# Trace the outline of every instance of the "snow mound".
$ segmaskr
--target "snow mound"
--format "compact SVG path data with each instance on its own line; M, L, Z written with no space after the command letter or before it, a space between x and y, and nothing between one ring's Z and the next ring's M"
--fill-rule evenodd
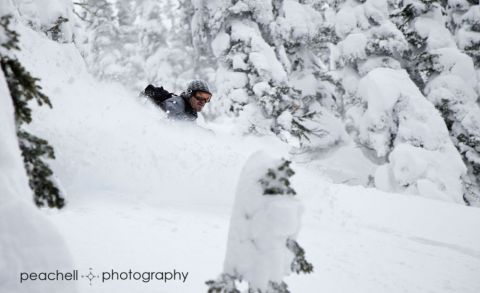
M224 273L237 277L248 282L251 289L265 291L270 282L281 283L284 277L291 271L290 267L294 254L286 247L287 239L295 239L300 229L300 220L303 209L299 201L291 196L285 195L264 195L262 186L259 180L265 176L269 168L273 168L281 164L280 160L274 159L262 152L257 152L250 157L246 163L239 178L229 231L226 257L224 267Z
M72 260L62 237L54 226L33 204L33 195L28 186L28 182L17 140L14 119L14 110L3 72L0 70L0 123L2 130L0 134L0 269L0 291L13 293L22 292L51 292L76 292L75 286L70 283L44 282L28 283L30 282L19 283L20 272L29 273L72 269Z

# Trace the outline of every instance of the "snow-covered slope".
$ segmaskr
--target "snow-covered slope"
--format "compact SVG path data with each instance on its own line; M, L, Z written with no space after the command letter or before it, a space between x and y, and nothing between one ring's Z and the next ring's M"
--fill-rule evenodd
M170 124L164 120L160 111L124 89L123 85L99 83L88 75L81 58L73 45L53 43L28 30L22 33L22 61L34 76L41 77L44 91L52 99L53 109L35 108L32 130L49 141L55 147L57 159L51 164L66 193L67 205L62 211L45 211L62 234L73 255L75 268L86 274L91 267L96 273L110 270L123 271L188 271L186 283L179 281L161 282L121 281L102 283L94 278L91 287L86 279L77 281L82 292L206 292L205 281L216 277L221 271L226 249L227 234L234 193L239 175L248 157L257 150L267 151L274 157L288 156L288 148L273 137L238 137L219 131L215 133L204 128ZM476 224L480 221L480 213L478 209L411 196L381 192L377 190L334 184L306 165L298 163L292 166L297 173L292 181L306 209L299 239L306 251L307 259L314 264L314 274L300 276L292 275L286 280L293 292L480 292L480 232Z
M480 283L476 277L480 269L480 234L475 227L480 215L476 209L421 198L382 192L372 189L334 185L322 180L318 180L316 174L299 170L297 179L294 183L299 193L304 195L304 203L307 207L299 239L316 268L314 276L291 277L292 292L475 292L480 289ZM319 291L310 289L319 287Z
M306 209L298 241L305 248L307 259L314 264L314 273L310 275L292 275L286 280L292 292L370 292L478 292L480 285L477 275L480 269L480 236L474 225L480 220L477 209L415 197L386 193L370 189L333 184L318 178L318 175L295 165L297 173L293 182ZM79 283L83 292L206 292L205 280L214 278L221 272L226 249L231 204L225 205L205 201L205 205L189 204L157 203L156 193L139 200L132 194L112 193L91 191L80 200L71 203L63 212L52 214L53 220L64 234L73 253L78 267L86 271L92 266L96 272L109 270L126 271L130 269L139 271L176 270L189 271L186 283L175 281L142 283L138 281L122 281L102 283L96 279L91 288L86 281Z

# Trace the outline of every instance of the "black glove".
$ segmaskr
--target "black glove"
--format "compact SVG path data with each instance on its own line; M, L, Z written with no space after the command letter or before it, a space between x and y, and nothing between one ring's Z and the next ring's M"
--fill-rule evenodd
M173 94L167 91L162 87L154 87L154 86L150 84L145 88L144 92L146 96L153 100L156 104L160 105L161 103L167 99L172 97Z
M145 95L149 97L152 97L154 94L155 87L152 85L150 84L145 88L144 93Z

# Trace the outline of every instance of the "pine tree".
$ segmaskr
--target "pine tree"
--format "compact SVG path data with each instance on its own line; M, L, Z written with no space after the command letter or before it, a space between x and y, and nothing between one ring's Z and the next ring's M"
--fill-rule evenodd
M324 10L325 1L278 1L276 11L276 21L272 24L274 37L273 42L277 55L286 69L289 77L289 81L297 91L290 95L295 105L288 107L292 110L289 119L281 119L282 124L274 128L288 131L300 140L302 149L311 151L317 148L331 147L339 143L338 129L329 129L327 120L336 120L336 123L341 124L340 120L343 113L342 104L343 89L338 79L331 74L330 58L331 52L330 48L332 44L338 42L332 23L327 21Z
M420 35L414 27L414 23L417 17L443 9L440 5L440 1L428 0L417 0L402 6L397 6L393 7L393 12L391 16L392 21L396 24L405 37L409 44L409 48L405 50L402 57L404 60L406 65L406 69L409 73L412 79L421 90L424 90L426 83L431 76L440 70L435 65L435 60L439 56L427 50L427 38Z
M179 1L170 0L161 2L148 0L148 1L139 2L138 6L140 19L139 24L141 31L143 48L142 55L145 61L145 67L146 77L149 83L161 85L173 92L178 92L182 91L189 80L193 78L200 78L205 79L204 72L195 67L195 60L199 59L194 53L191 34L189 14L193 9L189 8L190 1L185 0Z
M456 38L459 49L471 57L477 69L480 69L480 6L478 0L471 0L467 1L458 1L447 7L450 18L450 27Z
M265 134L274 133L284 140L298 146L312 145L311 138L325 135L319 124L311 126L312 121L318 120L318 107L310 107L314 103L326 98L332 91L327 89L329 81L320 69L321 65L321 26L322 16L310 6L290 1L274 0L259 2L239 0L241 1L199 1L196 5L192 23L193 41L197 51L216 61L217 66L216 79L217 93L219 100L207 110L209 118L227 115L237 121L241 131L245 133ZM310 18L304 22L310 26L308 32L296 33L302 30L295 28L296 22L287 12L291 8L284 5L296 5L295 9L306 12ZM305 80L311 80L311 76L319 89L308 93L298 86Z
M0 27L4 32L6 36L6 40L0 46L0 62L1 68L6 78L7 83L12 99L15 110L15 117L17 128L17 134L21 151L24 161L26 171L29 178L29 184L34 193L34 201L37 206L41 207L46 205L50 207L62 208L65 202L60 191L50 177L54 174L44 159L54 159L54 151L47 141L36 136L23 129L23 125L32 122L31 111L28 105L29 100L34 100L40 105L46 105L52 107L48 97L41 92L41 87L36 83L40 80L31 76L30 74L13 55L12 51L19 50L18 43L18 33L10 28L11 15L5 15L0 18Z
M19 20L22 21L32 29L40 33L44 34L50 39L59 43L69 43L73 42L75 38L74 27L76 25L73 19L73 3L70 1L58 1L53 5L45 5L46 3L39 1L5 1L12 3L20 16Z
M80 12L76 13L87 25L88 37L86 41L86 59L92 72L102 79L119 81L137 90L145 85L145 76L144 61L141 50L145 50L141 41L142 36L144 35L142 31L143 27L139 27L136 22L139 2L133 0L112 2L105 0L98 1L90 0L85 0L82 2L76 3Z
M82 20L85 27L85 37L82 44L78 44L82 49L84 57L90 70L97 76L102 79L114 79L120 71L116 65L117 61L122 55L120 51L119 31L117 19L114 13L113 5L107 0L84 0L79 2L75 2L75 14Z
M167 46L167 29L163 23L163 21L173 21L170 19L165 19L167 15L165 10L169 11L174 8L170 6L167 8L157 1L151 0L143 0L135 2L136 6L137 16L141 20L139 24L141 27L137 28L141 31L140 44L138 45L144 48L143 53L145 55L145 59L152 55L159 49ZM171 5L171 0L166 3Z
M131 84L138 90L143 89L144 82L139 82L145 80L145 73L143 59L141 56L141 50L143 49L140 44L140 34L137 29L136 14L138 6L136 1L130 0L125 1L118 1L114 3L117 10L118 28L118 41L117 45L121 44L122 50L115 61L116 65L115 70L112 78L125 84ZM132 77L135 77L135 81L132 83Z
M266 177L261 179L260 182L264 189L264 195L285 195L283 194L291 195L295 195L296 193L294 189L290 185L289 178L296 173L290 168L290 161L284 160L282 164L276 169L268 169Z
M376 156L384 158L392 151L394 135L386 134L381 147L379 142L371 140L368 135L361 135L359 128L358 113L365 113L369 106L359 95L357 91L358 82L372 71L379 68L387 68L398 70L402 68L400 61L401 57L408 48L406 40L389 19L387 3L379 3L377 7L364 1L353 1L349 2L339 1L331 1L332 9L336 15L334 28L337 39L338 57L334 58L335 65L342 78L342 87L345 91L342 99L346 122L346 127L359 144L368 149L374 149ZM383 125L369 126L371 133L377 129L389 132L394 130ZM384 124L389 123L384 120Z
M62 41L63 37L62 26L63 24L69 21L69 19L62 16L59 16L55 22L53 26L45 31L47 35L48 36L53 40L58 42Z
M223 22L223 15L219 14L215 14L216 4L214 0L213 3L206 1L202 1L182 0L181 5L183 12L179 22L184 23L182 31L178 34L187 40L183 43L190 45L195 57L192 63L192 68L195 73L197 78L207 79L210 83L214 83L214 72L217 63L210 45L212 41L212 34L218 30ZM219 3L221 8L226 2L224 3ZM182 24L177 27L182 28Z
M208 293L240 293L235 283L236 278L237 277L226 274L222 274L218 279L214 280L210 280L205 283L208 287Z
M184 89L185 84L197 73L194 66L194 57L187 10L189 0L178 1L174 0L160 1L153 0L119 1L112 3L106 0L98 1L85 0L84 2L78 3L79 17L88 24L87 29L90 33L87 43L87 61L94 74L103 79L119 81L136 90L141 90L149 83L163 86L173 92L177 92Z
M269 283L269 287L266 292L267 293L290 293L290 292L286 283L284 282L279 283L271 282Z
M335 31L339 39L337 65L342 76L342 83L345 90L344 103L347 129L361 147L377 162L386 162L375 171L375 186L380 189L397 192L406 192L462 203L462 178L466 169L454 145L448 138L448 132L438 112L418 89L425 89L429 80L439 69L435 61L441 53L431 49L442 44L455 45L442 20L442 7L439 1L419 0L417 1L359 1L335 2L339 5L335 20ZM451 161L451 168L437 166L435 155ZM412 163L422 161L427 167L420 173ZM434 30L435 39L428 39L430 30ZM428 133L422 130L426 126L432 131Z
M309 273L313 272L313 265L307 261L305 257L305 253L304 249L300 246L296 240L292 239L287 239L287 243L286 245L289 249L295 256L295 257L291 265L291 270L297 274L301 272L305 273Z
M450 134L450 138L460 153L468 169L467 174L463 177L464 193L464 199L467 204L480 206L480 130L480 121L475 117L480 117L480 108L477 102L478 98L477 80L474 67L478 66L476 56L480 42L480 33L475 33L479 19L475 17L477 12L480 17L479 5L472 5L466 1L456 2L455 6L446 6L445 1L420 0L397 8L396 12L391 15L409 42L409 49L405 57L409 73L426 96L441 113ZM440 44L438 35L430 40L430 36L417 24L430 24L436 25L435 30L443 33ZM478 47L472 51L469 49Z

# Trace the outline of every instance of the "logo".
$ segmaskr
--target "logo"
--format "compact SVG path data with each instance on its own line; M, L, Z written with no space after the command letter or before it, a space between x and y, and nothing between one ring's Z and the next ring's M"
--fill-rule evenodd
M83 275L80 277L85 278L87 278L89 281L90 287L92 284L92 280L96 278L99 278L99 275L94 275L92 272L92 268L89 268L89 273L87 275Z
M92 286L94 280L97 279L104 283L114 281L137 281L143 283L148 283L154 281L160 281L164 283L175 281L185 283L187 279L189 272L178 271L175 269L172 271L137 271L130 269L126 271L120 271L112 269L96 274L92 268L89 268L88 274L84 274L80 276L83 279L88 280L90 286ZM62 271L58 270L50 272L20 272L20 283L43 281L62 281L60 282L69 281L79 281L79 274L77 269L69 271Z

